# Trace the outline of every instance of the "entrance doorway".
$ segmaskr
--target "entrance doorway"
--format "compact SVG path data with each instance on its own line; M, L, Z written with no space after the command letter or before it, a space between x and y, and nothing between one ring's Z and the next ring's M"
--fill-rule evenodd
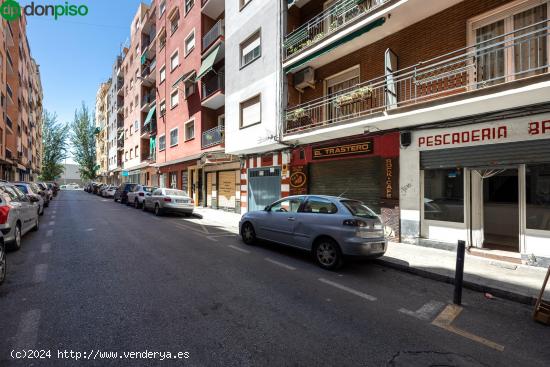
M484 237L483 247L496 250L519 252L519 190L518 169L514 169L493 170L492 174L488 175L483 178L483 223Z

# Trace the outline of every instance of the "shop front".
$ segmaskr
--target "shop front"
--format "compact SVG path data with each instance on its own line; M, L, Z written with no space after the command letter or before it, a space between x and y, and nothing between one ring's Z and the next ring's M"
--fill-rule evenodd
M452 249L458 240L464 240L469 246L536 264L545 264L550 258L550 114L540 114L452 127L411 131L411 146L401 148L400 161L401 220L403 240L424 245L439 246Z
M395 239L399 239L399 194L398 187L399 157L399 133L390 133L377 135L346 138L312 145L302 146L293 150L290 168L290 195L307 194L339 196L362 201L382 217L386 225L392 229L391 236Z
M240 171L240 162L238 157L229 155L224 153L217 152L215 153L208 153L203 156L200 161L200 165L204 174L205 190L204 195L205 199L205 206L210 208L233 212L240 213L241 204L240 185L241 176Z

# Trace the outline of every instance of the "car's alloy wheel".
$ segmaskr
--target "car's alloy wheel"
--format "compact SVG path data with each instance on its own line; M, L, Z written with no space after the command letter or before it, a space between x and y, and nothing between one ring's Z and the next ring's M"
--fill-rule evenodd
M20 226L21 225L17 224L14 230L14 237L13 246L15 250L17 250L21 248L21 231Z
M6 277L7 269L7 263L5 247L3 243L0 243L0 283L1 285L4 281Z
M315 258L318 264L322 267L326 269L333 270L338 269L342 264L342 255L338 246L333 240L328 239L324 239L316 245L314 252Z
M251 223L247 222L243 224L242 231L242 238L244 243L249 245L255 242L256 238L255 232L253 227Z
M39 219L38 215L36 219L35 226L33 227L33 231L38 231L39 229Z

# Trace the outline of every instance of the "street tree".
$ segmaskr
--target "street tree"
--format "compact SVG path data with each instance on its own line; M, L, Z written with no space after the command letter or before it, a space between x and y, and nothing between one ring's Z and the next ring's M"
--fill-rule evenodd
M58 122L56 114L44 110L43 117L43 132L42 136L43 152L41 179L45 181L52 181L59 177L64 172L63 160L67 157L68 151L67 142L68 144L69 131L67 127L67 124Z
M73 122L72 123L71 139L73 150L73 158L79 166L80 175L83 180L92 180L96 178L97 167L96 162L95 127L94 118L83 101L81 108L76 110Z

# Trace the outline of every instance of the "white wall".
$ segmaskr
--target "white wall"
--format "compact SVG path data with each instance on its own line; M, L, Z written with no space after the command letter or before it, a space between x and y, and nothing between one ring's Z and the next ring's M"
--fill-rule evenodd
M225 88L226 97L225 106L226 135L225 148L227 153L240 154L270 151L280 147L273 138L268 137L277 135L280 116L281 80L280 49L281 51L280 0L253 0L239 11L239 1L234 1L226 1L225 6L226 25L225 68L226 75ZM240 129L240 116L239 105L242 101L261 93L261 124L242 129ZM240 44L257 30L261 30L261 58L240 69Z

